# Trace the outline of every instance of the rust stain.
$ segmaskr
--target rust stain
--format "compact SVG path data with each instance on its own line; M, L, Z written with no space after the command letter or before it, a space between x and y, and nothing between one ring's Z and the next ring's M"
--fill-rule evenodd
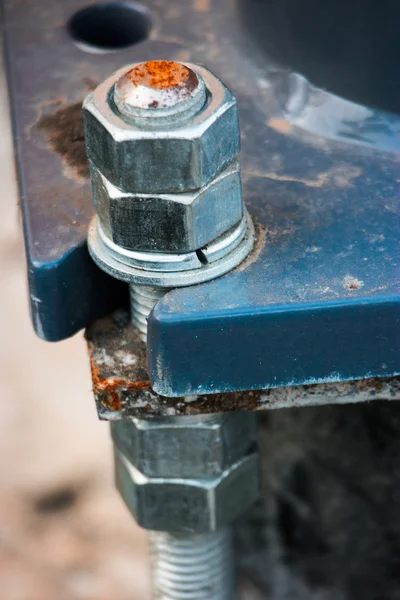
M77 102L67 106L60 107L54 114L42 116L36 125L38 129L46 134L47 140L51 149L59 155L67 167L65 170L66 175L80 183L89 178L89 167L85 149L83 120L82 113L82 102Z
M195 2L194 7L196 12L201 13L205 13L209 12L210 8L210 0L195 0Z
M133 416L176 414L189 415L241 410L256 410L259 406L260 392L222 393L196 397L189 400L185 398L169 398L156 394L151 388L146 367L146 349L130 319L128 310L121 310L106 318L100 319L92 324L85 333L88 347L94 393L100 418L105 420L125 418ZM131 360L125 361L129 356Z
M236 271L241 271L248 267L255 262L256 262L262 251L264 247L266 242L266 238L268 231L266 227L260 223L253 216L253 220L255 231L255 242L252 250L249 255L236 269Z
M180 87L185 87L188 91L192 91L197 85L197 77L190 69L183 65L172 61L160 60L156 61L150 61L138 65L126 73L123 79L127 78L135 87L142 85L157 90L161 90L172 89Z
M129 312L124 308L107 317L92 323L86 334L91 363L93 386L99 417L106 420L117 420L131 417L209 414L228 411L269 409L292 406L311 405L319 402L318 397L328 398L326 403L333 404L339 400L351 402L369 399L388 398L396 399L399 395L399 377L370 379L353 381L294 386L256 391L218 393L200 396L169 398L156 394L151 388L146 368L146 354L145 347L135 328L130 321ZM365 395L360 398L360 392Z
M311 188L320 188L331 183L341 188L345 188L348 187L353 179L358 178L362 173L361 169L357 167L351 167L344 165L333 168L325 172L320 173L313 179L294 176L283 173L275 173L271 172L267 173L261 173L254 171L247 171L245 175L249 176L258 177L277 181L299 183Z
M150 381L139 381L133 382L125 380L121 378L111 377L107 377L101 374L92 354L93 350L93 346L90 342L88 345L89 351L90 365L92 378L93 392L96 397L101 396L101 403L107 408L115 412L120 411L122 407L120 391L138 392L138 391L150 388Z
M279 133L284 134L289 134L292 129L292 125L286 120L279 118L272 118L267 121L267 125L271 128Z

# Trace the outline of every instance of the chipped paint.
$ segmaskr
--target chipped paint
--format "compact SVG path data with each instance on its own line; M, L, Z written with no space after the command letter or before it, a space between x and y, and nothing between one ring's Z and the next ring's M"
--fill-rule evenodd
M265 391L260 398L260 404L264 408L275 409L293 407L317 406L331 404L343 404L367 402L374 400L400 400L400 377L392 377L394 378L380 379L374 378L337 383L323 383L305 386L294 386L283 388L277 388Z
M199 396L195 395L193 396L185 396L184 398L184 402L188 403L192 403L198 400Z
M132 366L136 364L137 362L137 358L131 353L123 351L117 351L116 353L116 357L120 360L123 365L128 366Z
M382 378L369 377L368 379L342 382L338 373L332 373L327 382L315 379L309 381L307 385L297 385L293 381L286 387L279 387L266 390L223 393L170 398L159 395L152 390L146 368L146 355L145 348L134 326L130 323L128 311L119 311L110 317L96 321L86 332L91 366L93 386L99 417L104 420L118 420L134 416L138 417L209 414L228 411L247 410L253 411L305 406L365 402L373 400L400 400L400 377Z
M121 394L127 392L134 393L140 390L147 389L151 386L149 381L138 381L132 382L122 378L114 377L104 377L101 373L98 365L93 357L93 346L89 344L90 365L92 378L93 390L95 396L100 398L100 402L108 409L114 412L122 410L122 401Z
M150 388L150 383L147 376L145 364L145 351L144 346L140 340L134 327L130 326L128 314L123 311L117 311L112 317L99 320L86 331L92 378L93 390L97 404L101 406L102 418L110 419L110 413L114 414L124 410L127 395L133 399L138 392L142 392Z
M360 280L350 275L348 275L344 277L343 282L343 286L345 289L352 290L357 290L362 288L364 284L363 281Z

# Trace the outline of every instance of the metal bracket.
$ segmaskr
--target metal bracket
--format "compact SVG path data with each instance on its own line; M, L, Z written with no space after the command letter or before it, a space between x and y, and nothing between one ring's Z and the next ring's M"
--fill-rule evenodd
M238 97L243 135L244 197L250 212L259 220L257 247L251 258L235 272L210 283L169 293L150 316L148 343L150 380L155 391L170 397L399 375L400 303L398 255L399 215L398 155L400 118L344 100L314 87L304 77L278 68L258 45L248 53L249 31L243 20L243 3L215 0L211 11L206 3L170 3L147 2L156 24L149 40L120 52L104 54L85 53L69 36L66 26L71 16L85 4L80 0L58 3L47 0L28 4L4 0L4 29L24 223L33 319L37 334L52 341L66 337L125 302L126 287L104 276L89 259L86 247L87 228L92 212L81 126L80 104L87 90L122 64L154 58L181 59L206 64L224 79Z
M372 378L341 383L323 383L316 385L292 386L254 391L184 396L177 398L169 398L155 393L151 386L146 366L146 346L141 340L137 330L130 322L128 311L118 310L112 316L97 320L86 332L90 359L94 393L98 414L101 419L113 421L133 417L209 414L240 410L249 411L297 407L315 405L365 402L375 400L400 400L400 378Z

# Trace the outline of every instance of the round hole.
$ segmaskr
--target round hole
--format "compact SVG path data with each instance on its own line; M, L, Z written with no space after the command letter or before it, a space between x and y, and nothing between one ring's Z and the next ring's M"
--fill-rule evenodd
M111 51L125 48L145 40L148 36L151 28L151 20L148 11L144 8L135 4L119 2L108 3L91 5L79 11L73 15L68 24L70 34L76 43L83 49L90 51Z

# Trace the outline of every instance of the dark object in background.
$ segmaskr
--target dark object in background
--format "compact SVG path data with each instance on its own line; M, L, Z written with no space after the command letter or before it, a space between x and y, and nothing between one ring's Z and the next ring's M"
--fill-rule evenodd
M257 51L303 75L315 85L335 94L369 107L400 113L400 100L398 90L400 42L398 27L400 19L400 4L392 0L351 0L322 1L318 0L239 0L240 19Z
M398 402L377 402L372 404L316 407L274 411L260 415L260 429L259 438L265 500L252 510L249 520L238 527L237 543L241 572L252 580L269 600L398 600L400 593L400 407Z

